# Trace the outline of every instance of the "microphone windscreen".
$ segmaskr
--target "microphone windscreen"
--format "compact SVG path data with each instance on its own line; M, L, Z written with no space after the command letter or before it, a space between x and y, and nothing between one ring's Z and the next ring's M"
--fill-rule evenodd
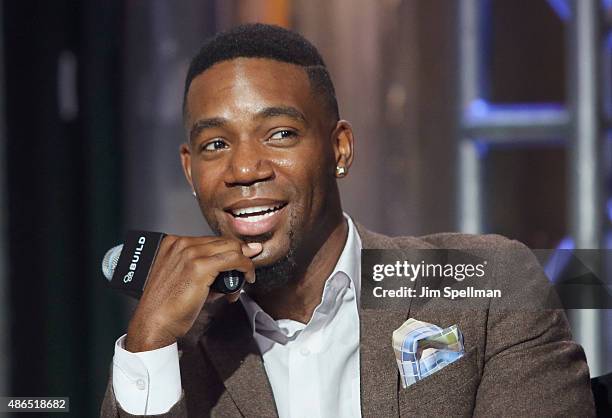
M107 280L111 281L114 272L116 268L123 248L123 244L110 248L106 253L102 261L102 271Z

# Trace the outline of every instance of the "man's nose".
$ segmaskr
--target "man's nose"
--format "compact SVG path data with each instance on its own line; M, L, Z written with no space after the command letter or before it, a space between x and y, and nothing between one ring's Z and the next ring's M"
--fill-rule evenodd
M243 143L235 146L231 157L226 175L225 182L228 187L235 186L248 186L255 183L271 179L274 175L272 165L259 147L252 145Z

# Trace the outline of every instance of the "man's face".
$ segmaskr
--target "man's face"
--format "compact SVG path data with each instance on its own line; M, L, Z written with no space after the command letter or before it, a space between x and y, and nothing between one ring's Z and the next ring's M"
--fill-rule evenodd
M267 59L240 58L218 63L195 78L188 91L186 125L189 144L181 150L184 170L196 193L202 213L213 230L220 235L235 237L244 241L263 242L263 252L254 258L256 267L272 265L287 256L290 247L313 245L330 212L326 206L337 191L334 175L337 155L332 136L337 123L330 117L322 100L315 97L308 76L302 67Z

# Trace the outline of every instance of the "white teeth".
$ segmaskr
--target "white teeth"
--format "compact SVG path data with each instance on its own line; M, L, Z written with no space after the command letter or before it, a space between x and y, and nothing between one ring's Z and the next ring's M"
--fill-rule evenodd
M275 206L271 205L267 206L250 207L233 210L232 211L233 216L243 215L271 210L275 210L279 209L282 205ZM249 220L260 218L274 213L272 212L266 214L262 215L253 216L249 217Z
M273 212L269 212L262 215L249 216L238 218L242 221L247 222L257 222L267 217L269 217L275 214L277 212L275 211Z

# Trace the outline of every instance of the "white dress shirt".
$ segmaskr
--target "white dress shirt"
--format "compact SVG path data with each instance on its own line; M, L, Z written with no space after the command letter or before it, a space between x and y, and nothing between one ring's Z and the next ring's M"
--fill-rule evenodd
M348 215L344 214L348 224L348 234L346 243L335 267L325 284L321 302L315 309L308 324L286 319L274 320L266 313L243 291L240 298L253 329L254 338L262 354L265 369L271 385L278 413L280 418L321 417L360 417L359 322L358 309L360 285L360 259L361 241L354 224ZM132 414L158 414L166 412L179 400L182 392L177 348L176 344L156 350L140 353L130 353L123 348L124 335L117 341L113 361L113 389L117 400L123 409Z

